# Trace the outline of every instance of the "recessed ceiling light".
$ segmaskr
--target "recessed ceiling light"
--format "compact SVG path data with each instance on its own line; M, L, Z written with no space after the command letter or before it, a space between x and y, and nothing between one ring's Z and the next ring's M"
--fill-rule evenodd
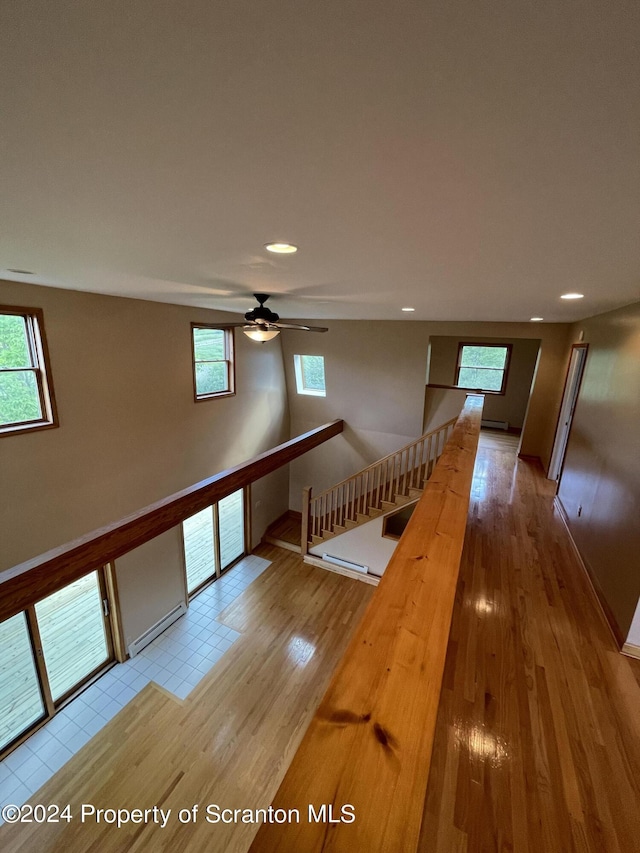
M403 307L401 310L404 312L414 312L415 310L415 308L411 307Z
M531 323L532 322L539 322L543 321L544 318L540 317L534 317L530 318Z
M31 271L24 270L22 269L8 268L7 271L13 273L23 275L34 275L35 273Z
M273 253L282 254L292 254L298 251L298 247L293 244L285 242L273 242L265 244L265 248L269 251Z
M584 294L573 292L572 292L561 295L561 298L566 300L579 299L583 298Z

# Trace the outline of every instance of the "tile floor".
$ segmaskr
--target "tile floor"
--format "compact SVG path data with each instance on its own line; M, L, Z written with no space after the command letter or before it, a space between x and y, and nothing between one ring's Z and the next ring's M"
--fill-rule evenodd
M143 688L152 680L183 700L238 638L239 633L215 621L219 614L269 566L269 561L251 554L242 560L222 577L192 600L188 612L136 656L125 663L116 665L80 694L51 720L0 763L0 807L6 804L22 805Z

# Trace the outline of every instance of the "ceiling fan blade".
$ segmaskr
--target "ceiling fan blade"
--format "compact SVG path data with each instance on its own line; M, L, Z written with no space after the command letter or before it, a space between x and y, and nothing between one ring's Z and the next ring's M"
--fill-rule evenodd
M207 323L207 328L220 329L226 329L231 328L257 325L258 324L247 323L246 319L245 321L239 322L230 322L215 324L211 324Z
M325 327L321 327L304 325L281 323L283 322L278 322L274 325L282 329L287 329L308 331L317 332L327 332L329 328Z

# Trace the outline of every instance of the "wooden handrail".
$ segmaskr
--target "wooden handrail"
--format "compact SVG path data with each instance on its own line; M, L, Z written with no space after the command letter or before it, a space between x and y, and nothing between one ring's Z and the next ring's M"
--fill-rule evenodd
M372 463L368 466L359 470L356 474L351 475L338 483L323 491L314 496L316 500L332 492L339 487L345 485L360 475L373 470L383 463L396 457L401 453L410 449L416 446L425 440L448 427L453 426L459 418L455 417L433 430L419 437L419 438L397 450L390 453Z
M306 540L302 540L302 554L308 553L308 547L314 536L324 539L349 522L357 524L359 515L368 516L370 509L380 510L384 503L394 503L399 495L408 497L411 489L421 489L424 481L428 479L446 443L447 437L458 419L454 418L399 449L378 460L316 496L311 497L311 488L303 492L302 513L308 535Z
M300 822L263 823L250 849L251 853L354 853L414 853L418 842L449 632L467 518L471 485L484 397L470 394L441 457L386 570L273 801L274 809L299 809ZM356 819L349 823L314 822L309 816L309 803L318 811L323 804L331 805L333 819L341 819L343 806L352 805Z
M0 621L14 615L36 601L56 591L87 573L104 565L165 532L199 511L293 460L343 431L344 421L338 419L309 431L232 468L212 476L102 528L0 573Z

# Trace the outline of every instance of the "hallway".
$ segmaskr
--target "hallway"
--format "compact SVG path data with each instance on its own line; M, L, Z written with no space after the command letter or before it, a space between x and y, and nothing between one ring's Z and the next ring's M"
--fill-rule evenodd
M476 463L469 518L449 644L421 836L420 853L475 853L507 850L522 853L588 851L600 853L633 853L640 840L640 663L619 654L553 503L554 486L534 461L516 459L514 447L490 441L482 433Z

